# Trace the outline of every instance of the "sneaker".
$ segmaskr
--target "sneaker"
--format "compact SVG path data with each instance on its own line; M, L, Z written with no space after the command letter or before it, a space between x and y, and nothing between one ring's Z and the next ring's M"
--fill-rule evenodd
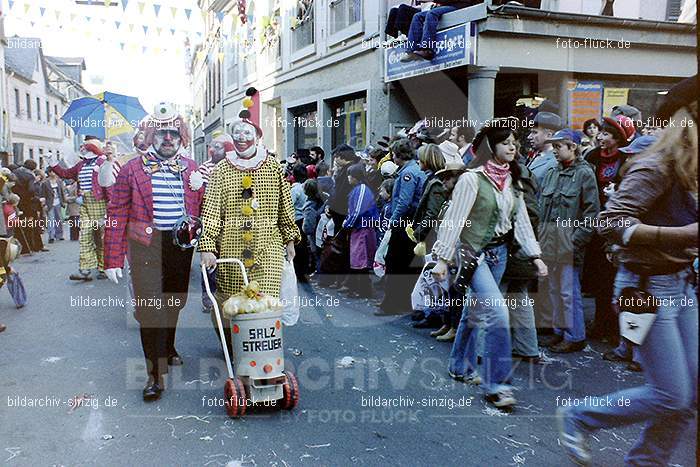
M563 340L559 343L548 348L552 353L569 353L578 352L582 350L586 347L586 341L571 342Z
M422 58L412 52L402 53L399 59L400 62L405 63L411 62L414 61L419 60Z
M450 378L463 383L477 386L482 383L482 378L477 372L473 372L467 376L455 374L450 371L448 371Z
M432 61L433 60L435 56L435 52L431 50L425 49L422 49L415 51L414 54L415 55L421 59L428 61Z
M103 280L107 279L107 276L104 271L99 271L96 277L99 280Z
M635 372L642 372L643 370L640 364L641 363L639 363L635 361L631 361L633 362L628 363L627 368L628 371Z
M437 337L441 336L445 334L450 330L450 326L448 325L443 325L442 327L436 330L431 332L430 335L432 337Z
M450 328L446 333L437 337L436 340L442 342L451 342L455 339L456 335L456 331L454 328Z
M54 243L54 239L49 239L48 242L50 244Z
M575 420L570 415L569 411L563 407L559 407L556 412L556 416L559 430L559 439L567 454L571 461L580 466L587 466L591 465L591 456L590 449L588 445L586 433L576 427Z
M508 408L514 406L517 402L512 393L512 390L508 389L503 389L495 393L486 394L485 398L487 402L491 403L493 405L498 408Z

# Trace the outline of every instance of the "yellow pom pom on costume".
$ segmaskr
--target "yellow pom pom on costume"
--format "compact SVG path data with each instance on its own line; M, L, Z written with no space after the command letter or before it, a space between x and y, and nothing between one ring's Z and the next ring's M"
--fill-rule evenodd
M251 97L247 97L243 99L242 104L245 109L249 109L253 107L254 106L254 102L252 98Z
M242 179L242 185L244 189L247 189L252 187L252 185L253 181L251 176L249 175L245 175Z
M245 232L244 234L243 232L242 238L244 242L250 242L252 241L254 237L252 233L250 232Z
M242 214L245 216L251 216L254 212L254 210L249 206L243 206L241 210Z

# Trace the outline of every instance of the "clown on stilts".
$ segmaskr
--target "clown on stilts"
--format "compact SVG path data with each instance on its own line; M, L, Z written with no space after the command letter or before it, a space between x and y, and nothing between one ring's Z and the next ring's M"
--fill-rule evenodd
M97 279L105 279L103 260L103 230L105 219L107 192L99 183L98 178L99 167L106 161L101 141L93 136L86 136L80 148L80 161L72 167L67 169L60 166L57 158L53 155L49 155L48 162L53 171L60 177L64 179L73 179L77 181L80 195L83 201L80 210L80 232L79 241L80 245L79 270L69 276L71 280L86 281L92 280L91 270L97 269Z
M300 241L300 233L295 223L289 183L285 179L281 165L260 143L263 133L260 127L250 119L251 113L244 109L232 126L233 151L227 152L225 158L216 165L209 178L204 197L202 212L203 233L198 248L201 253L201 263L209 269L216 269L217 300L220 304L232 295L240 292L244 285L241 273L237 265L229 263L216 264L217 258L237 258L243 262L250 280L257 282L262 293L276 298L280 296L281 278L285 253L289 261L293 260L295 243ZM227 346L231 349L230 334L227 334Z

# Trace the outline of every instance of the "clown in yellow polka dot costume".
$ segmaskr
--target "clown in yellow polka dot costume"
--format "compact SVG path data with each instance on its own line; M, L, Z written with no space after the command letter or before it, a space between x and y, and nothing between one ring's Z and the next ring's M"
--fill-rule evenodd
M210 177L206 190L201 214L204 230L199 245L203 264L211 266L215 260L213 253L218 253L219 258L237 258L244 262L249 279L257 281L262 293L279 298L281 276L285 252L293 254L293 245L300 240L300 234L295 223L289 183L285 180L281 165L266 152L265 148L257 144L263 132L253 123L245 117L235 123L232 130L235 150L227 153L226 158L218 163ZM222 301L242 290L243 281L237 264L217 264L217 298Z

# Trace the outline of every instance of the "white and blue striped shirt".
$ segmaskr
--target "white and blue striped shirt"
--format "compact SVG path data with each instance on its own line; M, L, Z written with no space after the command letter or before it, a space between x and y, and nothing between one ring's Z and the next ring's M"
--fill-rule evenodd
M78 175L78 179L79 187L82 192L87 192L92 191L92 176L94 167L94 163L90 163L86 162L81 169Z
M153 199L153 208L154 224L157 229L162 231L171 229L175 225L177 221L184 213L184 189L181 175L177 175L169 171L160 171L153 173L151 178Z

